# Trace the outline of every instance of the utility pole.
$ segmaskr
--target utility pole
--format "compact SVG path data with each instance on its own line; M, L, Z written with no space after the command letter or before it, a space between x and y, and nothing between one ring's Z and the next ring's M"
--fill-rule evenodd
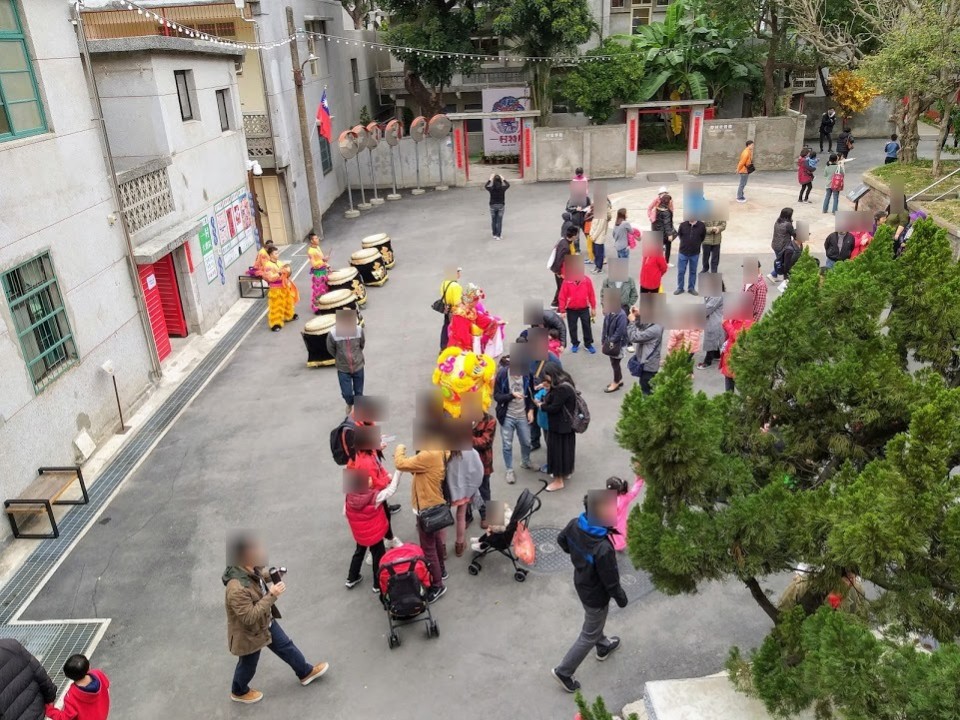
M319 205L319 199L313 160L311 139L312 135L308 123L303 86L303 67L300 62L299 57L298 43L292 7L286 6L286 13L288 33L292 38L290 45L292 65L294 79L303 154L311 212L313 230L323 239L322 220Z

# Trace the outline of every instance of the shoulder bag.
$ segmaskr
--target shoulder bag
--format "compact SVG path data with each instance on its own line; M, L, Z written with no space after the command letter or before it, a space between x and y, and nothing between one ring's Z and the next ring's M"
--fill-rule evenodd
M442 288L441 297L432 303L431 308L438 313L445 314L447 311L447 305L445 301L446 293L453 281L448 281Z
M418 500L417 506L418 512L418 522L420 527L424 533L431 534L435 533L454 524L455 520L448 502L441 503L421 510ZM443 488L446 489L446 474L447 460L444 456L444 473Z

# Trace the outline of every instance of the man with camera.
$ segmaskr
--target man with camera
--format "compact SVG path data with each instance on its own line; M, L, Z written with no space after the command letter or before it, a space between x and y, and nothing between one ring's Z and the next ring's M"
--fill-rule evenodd
M238 658L231 689L231 700L248 705L263 699L263 693L248 686L255 674L261 650L266 647L290 666L304 687L325 674L329 667L327 662L312 665L306 661L302 653L276 622L281 616L275 604L277 599L286 589L281 577L286 571L282 568L271 568L265 572L263 550L257 539L243 534L232 541L228 556L230 565L226 568L222 580L226 588L225 602L227 619L229 651Z

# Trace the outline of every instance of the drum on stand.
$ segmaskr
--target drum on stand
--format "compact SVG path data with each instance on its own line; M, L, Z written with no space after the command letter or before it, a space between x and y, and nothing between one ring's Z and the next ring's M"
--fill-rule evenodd
M335 357L329 353L327 346L327 337L329 333L335 327L335 315L319 315L306 323L302 332L302 337L308 353L307 366L311 368L316 367L331 366L335 364Z
M320 317L328 316L335 319L336 310L351 308L357 313L358 324L362 326L364 322L359 309L359 303L353 291L348 289L339 289L325 293L318 298L317 305L319 311Z
M391 238L385 233L380 233L364 237L361 242L363 248L368 249L375 248L380 252L385 266L389 269L393 268L395 264L395 256L392 247Z
M360 277L366 286L381 286L389 280L388 270L378 249L368 248L354 252L351 256L350 264L358 269Z
M356 297L360 307L364 306L366 302L366 289L362 280L360 279L358 270L354 267L350 266L329 272L327 278L328 289L331 291L338 289L346 289L352 291Z

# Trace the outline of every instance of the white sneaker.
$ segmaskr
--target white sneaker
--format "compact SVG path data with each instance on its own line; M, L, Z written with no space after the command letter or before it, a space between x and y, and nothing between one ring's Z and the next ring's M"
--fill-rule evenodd
M385 540L385 547L389 549L398 547L403 544L402 540L395 536L392 540Z
M365 559L365 563L372 566L372 554L368 552L366 555Z
M511 469L507 470L505 478L507 484L515 484L516 480L514 471Z
M634 345L628 345L627 348L627 352L630 353L635 353L636 349Z

